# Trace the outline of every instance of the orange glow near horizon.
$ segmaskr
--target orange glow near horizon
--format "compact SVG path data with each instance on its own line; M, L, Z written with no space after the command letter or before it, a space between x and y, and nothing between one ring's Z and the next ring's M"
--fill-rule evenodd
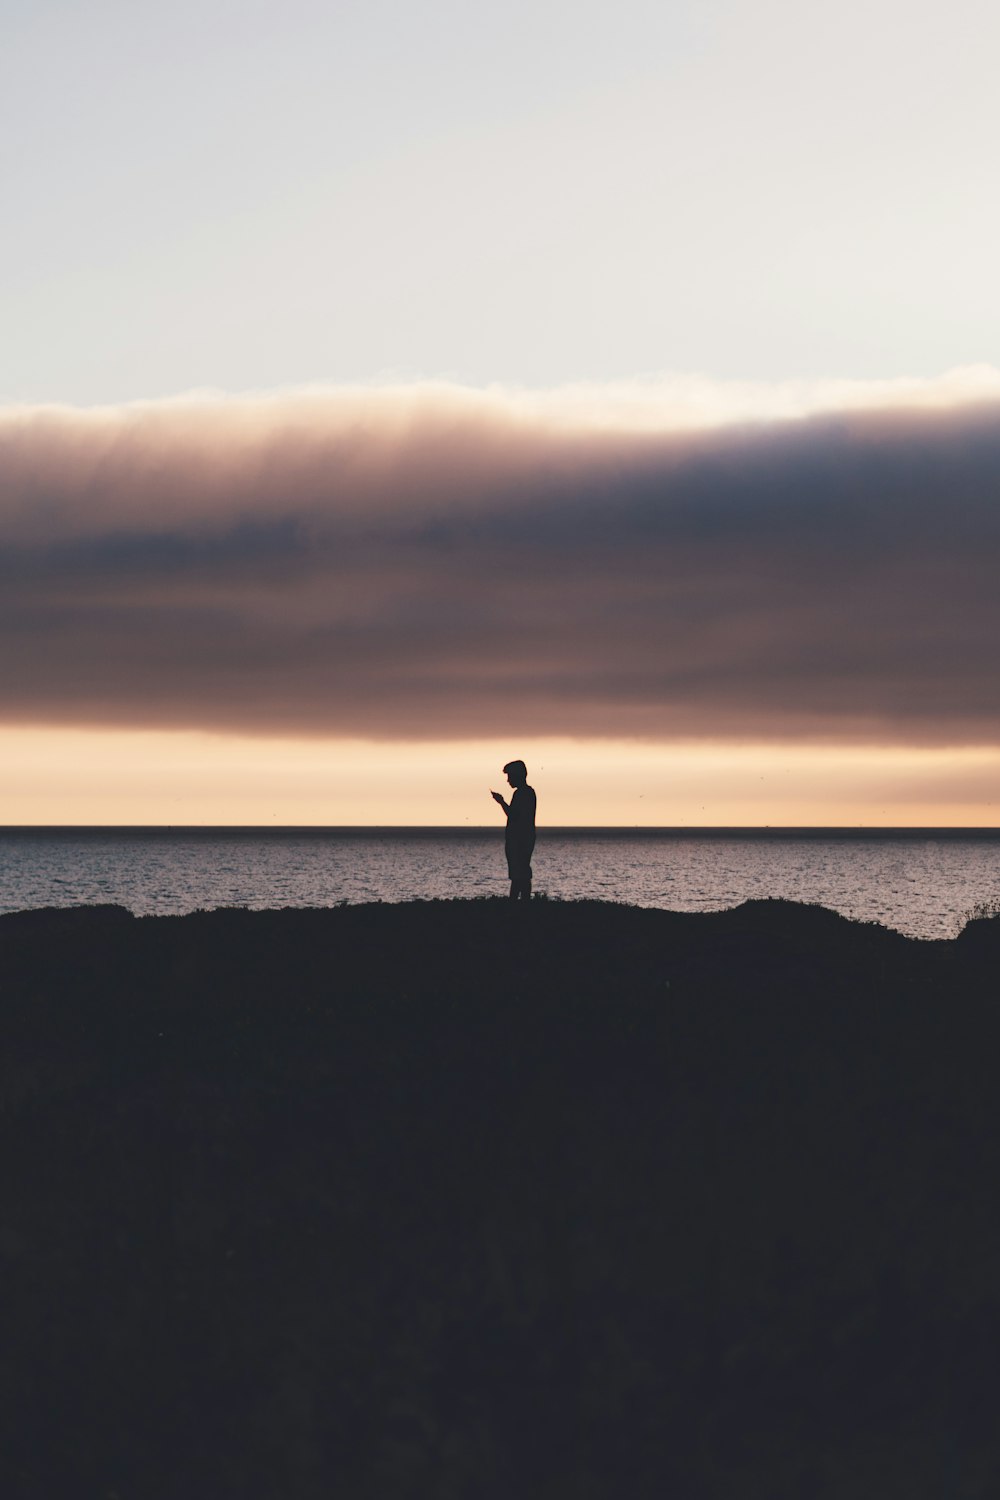
M485 741L443 743L247 737L188 731L91 730L20 727L0 729L0 825L236 825L275 826L402 825L491 826L498 816L487 791L505 786L500 766L511 757L524 758L539 796L539 823L551 826L996 826L1000 750L738 744L655 744L631 741L551 739L507 744Z

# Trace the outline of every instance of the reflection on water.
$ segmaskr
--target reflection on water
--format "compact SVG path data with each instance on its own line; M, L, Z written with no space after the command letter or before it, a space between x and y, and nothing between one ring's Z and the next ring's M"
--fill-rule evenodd
M112 901L140 914L176 914L228 904L254 908L506 894L502 830L460 833L203 830L7 830L0 833L0 911ZM699 837L540 832L534 863L536 891L565 899L596 898L677 910L718 910L752 898L774 897L821 904L858 920L875 920L916 937L953 937L975 905L1000 898L1000 838Z

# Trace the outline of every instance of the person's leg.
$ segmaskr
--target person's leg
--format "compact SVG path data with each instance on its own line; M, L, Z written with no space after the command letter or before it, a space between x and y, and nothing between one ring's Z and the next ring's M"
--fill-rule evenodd
M531 900L531 892L532 869L530 864L522 858L508 856L508 866L511 883L510 892L510 900L516 900L520 899Z

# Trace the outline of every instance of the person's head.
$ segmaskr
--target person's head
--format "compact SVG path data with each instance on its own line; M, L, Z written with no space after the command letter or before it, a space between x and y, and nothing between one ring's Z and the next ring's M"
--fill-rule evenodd
M506 764L503 768L509 784L513 787L518 787L526 784L527 774L525 763L520 760L515 760Z

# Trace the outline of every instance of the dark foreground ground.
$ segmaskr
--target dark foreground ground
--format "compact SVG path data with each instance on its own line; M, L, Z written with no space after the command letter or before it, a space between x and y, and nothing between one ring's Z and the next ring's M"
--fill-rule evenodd
M595 904L470 902L138 919L116 908L26 913L0 919L3 1132L0 1210L0 1495L83 1500L380 1499L737 1499L935 1500L1000 1494L1000 920L975 922L956 943L922 944L815 909L767 901L717 915L686 916Z

